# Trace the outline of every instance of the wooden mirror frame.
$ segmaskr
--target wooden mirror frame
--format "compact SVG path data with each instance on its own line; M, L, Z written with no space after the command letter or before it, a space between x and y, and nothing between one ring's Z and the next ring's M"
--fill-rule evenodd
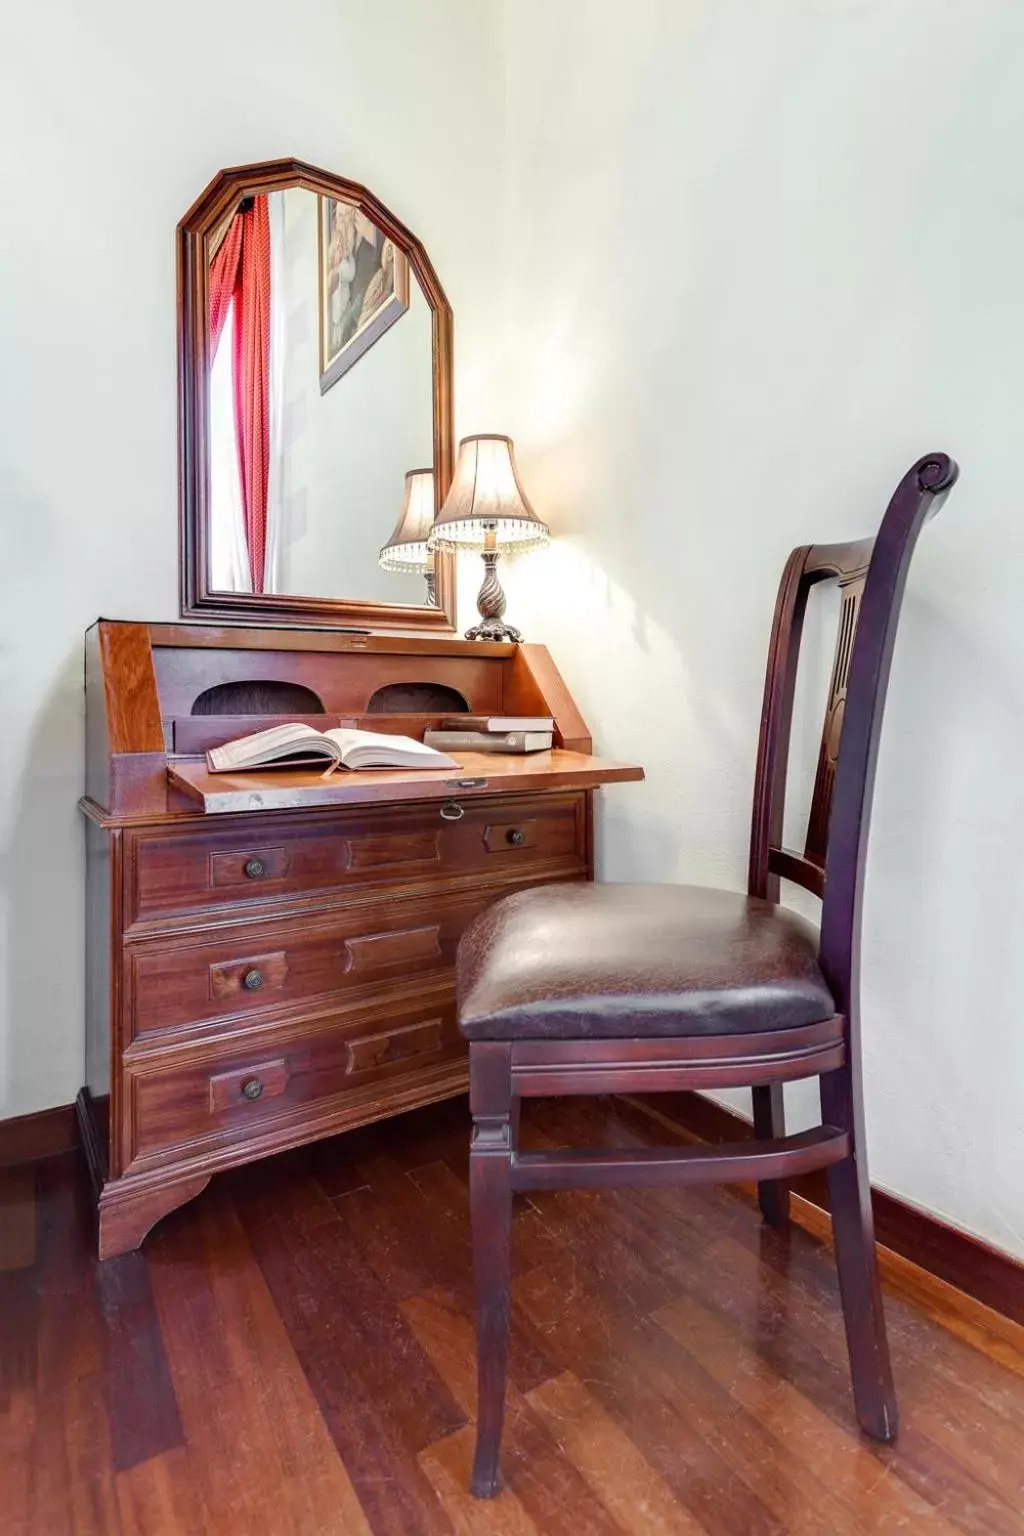
M454 633L456 596L454 556L440 552L435 556L436 608L354 599L215 591L210 589L208 551L209 450L208 435L208 278L207 241L242 197L297 187L354 203L407 257L432 314L433 436L436 507L440 507L450 485L454 460L453 413L453 313L427 253L418 239L365 187L292 158L225 169L217 174L178 225L178 316L180 593L182 617L261 626L332 627Z

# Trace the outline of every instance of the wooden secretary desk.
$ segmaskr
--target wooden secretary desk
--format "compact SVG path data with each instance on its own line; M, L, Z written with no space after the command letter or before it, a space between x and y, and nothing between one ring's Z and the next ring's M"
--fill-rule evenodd
M87 1083L78 1100L83 1136L98 1195L100 1257L135 1249L156 1220L201 1191L214 1172L465 1090L466 1055L454 1022L453 958L460 931L490 900L525 885L593 877L592 790L601 783L641 778L641 770L592 758L586 729L544 647L435 638L100 621L86 636L88 973ZM328 779L296 770L210 776L201 755L207 747L284 718L358 724L416 734L451 712L453 702L476 713L552 714L556 721L556 751L520 756L458 754L461 772L341 772Z
M178 225L180 585L182 624L99 621L86 634L87 1074L77 1108L98 1199L100 1257L135 1249L156 1221L197 1194L221 1170L464 1091L468 1059L455 1025L453 960L461 931L489 901L528 884L593 877L593 789L603 783L642 777L639 769L593 759L588 731L543 646L455 640L455 557L431 554L425 604L421 576L431 522L408 534L401 487L432 480L435 518L453 479L453 313L424 246L368 188L293 159L220 171ZM282 721L361 726L416 736L454 713L553 716L556 749L526 756L458 755L459 771L207 774L208 748ZM241 346L219 350L229 313Z

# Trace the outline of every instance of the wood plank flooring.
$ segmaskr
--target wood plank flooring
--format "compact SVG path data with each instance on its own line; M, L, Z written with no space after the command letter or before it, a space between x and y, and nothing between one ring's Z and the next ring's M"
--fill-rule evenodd
M488 1504L468 1497L475 1381L469 1285L466 1106L457 1100L223 1177L155 1229L142 1253L97 1265L87 1180L75 1155L0 1172L0 1528L9 1536L613 1536L860 1536L881 1531L1004 1536L1024 1532L1024 1331L895 1258L886 1259L886 1299L904 1429L894 1449L863 1440L853 1419L833 1262L819 1235L796 1227L784 1238L762 1227L748 1192L727 1190L541 1194L518 1200L514 1226L516 1281L504 1493ZM624 1100L557 1101L527 1106L523 1138L535 1149L565 1144L648 1145L684 1136L672 1121Z

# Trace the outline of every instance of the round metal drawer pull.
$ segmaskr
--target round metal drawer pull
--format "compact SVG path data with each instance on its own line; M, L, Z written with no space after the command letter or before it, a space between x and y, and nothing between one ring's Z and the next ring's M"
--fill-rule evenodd
M241 1087L241 1094L247 1101L254 1101L260 1098L263 1092L264 1085L260 1079L255 1076L244 1081Z
M440 808L440 814L441 818L447 821L457 821L463 818L465 813L463 806L456 801L445 801Z
M526 841L526 832L520 829L510 829L507 834L507 840L510 845L517 847L523 846Z
M252 991L258 990L264 985L264 977L262 972L258 969L253 969L245 973L243 980L243 984L246 989Z
M262 877L266 874L266 866L259 858L251 858L246 863L244 867L244 874L249 878L254 879Z

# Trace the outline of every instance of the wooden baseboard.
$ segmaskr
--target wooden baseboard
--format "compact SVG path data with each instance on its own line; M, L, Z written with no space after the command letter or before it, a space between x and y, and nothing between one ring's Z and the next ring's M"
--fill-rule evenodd
M875 1189L872 1198L878 1243L1017 1324L1024 1325L1024 1266L1012 1257L885 1192ZM703 1142L718 1143L751 1139L753 1126L732 1111L694 1092L638 1096L638 1102L674 1121ZM827 1178L824 1170L796 1178L791 1185L793 1192L821 1210L828 1212Z
M35 1113L0 1121L0 1167L8 1167L44 1159L76 1149L80 1144L74 1104L70 1104Z

